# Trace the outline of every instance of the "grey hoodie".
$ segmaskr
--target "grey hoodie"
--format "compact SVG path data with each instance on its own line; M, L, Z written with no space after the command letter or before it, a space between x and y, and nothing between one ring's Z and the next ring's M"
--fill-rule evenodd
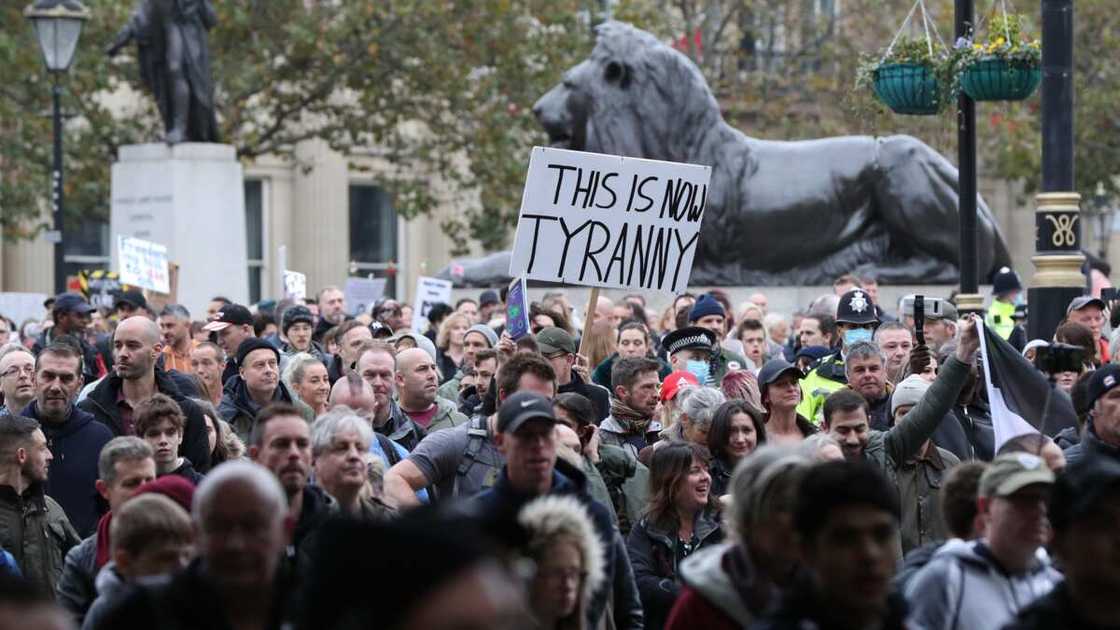
M747 609L729 574L723 567L723 559L726 553L734 547L734 543L723 543L715 546L699 550L685 559L680 566L681 579L684 584L698 592L712 604L737 623L745 627L755 619L755 615Z
M1061 574L1053 568L1045 549L1038 549L1034 566L1019 574L1009 574L999 567L982 541L965 541L953 539L944 544L934 555L930 562L913 577L906 589L905 595L910 605L909 626L916 629L931 630L974 630L999 629L1012 620L1019 611L1046 594L1061 580Z

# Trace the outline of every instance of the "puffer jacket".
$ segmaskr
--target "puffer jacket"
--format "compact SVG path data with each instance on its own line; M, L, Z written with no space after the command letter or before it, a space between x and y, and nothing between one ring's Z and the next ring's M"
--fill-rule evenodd
M73 616L78 625L80 625L96 597L95 580L98 570L96 564L97 534L93 533L67 552L57 588L58 603Z
M1051 566L1049 557L1043 549L1037 550L1035 563L1025 571L1011 575L1000 568L983 541L966 542L952 539L937 551L929 563L913 577L904 593L911 606L909 621L912 626L926 630L941 630L999 628L1013 619L1018 612L1049 592L1061 579L1061 574Z
M663 628L675 601L681 592L680 569L677 559L677 532L664 529L647 518L643 518L631 531L626 542L644 611L646 628L656 630ZM694 525L694 537L698 542L692 552L721 543L724 536L718 522L712 514L703 511L698 517Z
M175 382L168 374L157 367L155 371L155 386L157 391L170 397L179 405L186 419L182 444L179 449L179 454L190 460L199 472L206 473L210 467L210 450L203 415L200 408L184 396ZM117 403L117 399L122 387L123 380L114 373L103 379L85 399L78 403L79 408L94 415L97 420L110 428L115 436L125 435L123 423Z
M0 485L0 547L11 553L25 578L43 592L54 596L62 572L65 556L72 547L79 544L81 540L69 522L61 506L44 493L43 485L35 482L20 496L12 486Z

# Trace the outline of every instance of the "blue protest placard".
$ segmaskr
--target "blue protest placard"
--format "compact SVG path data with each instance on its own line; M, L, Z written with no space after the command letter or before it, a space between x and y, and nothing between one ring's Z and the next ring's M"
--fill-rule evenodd
M518 277L509 285L506 303L506 329L515 341L530 333L529 306L525 277Z

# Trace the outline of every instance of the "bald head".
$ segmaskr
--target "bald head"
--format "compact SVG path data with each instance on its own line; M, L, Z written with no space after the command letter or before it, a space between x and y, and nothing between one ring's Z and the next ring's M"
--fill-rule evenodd
M160 329L154 321L140 316L134 316L124 320L118 325L113 338L114 369L121 378L128 380L146 378L154 375L154 367L162 349Z
M417 364L426 362L434 364L430 356L425 350L418 348L410 348L399 352L396 354L396 369L398 372L402 370L408 370L414 368Z
M593 321L597 322L603 319L610 319L613 314L613 301L608 298L603 296L599 296L596 303L593 315Z
M373 388L355 372L349 372L346 377L338 380L332 388L329 398L329 407L344 406L353 410L359 415L367 419L373 418L376 404Z
M420 412L430 409L436 399L439 383L439 373L435 363L427 352L417 347L399 352L396 356L396 367L394 379L401 407L407 411Z
M151 344L161 343L161 332L157 323L146 317L140 316L134 316L121 321L116 328L115 337L119 336L123 333L132 336L139 336Z

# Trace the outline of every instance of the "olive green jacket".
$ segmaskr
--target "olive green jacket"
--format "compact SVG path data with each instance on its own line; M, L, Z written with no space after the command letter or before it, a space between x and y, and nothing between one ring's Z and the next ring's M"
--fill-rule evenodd
M42 484L34 484L19 496L11 486L0 486L0 546L12 554L24 577L41 590L53 597L63 568L65 557L70 548L80 543L81 539L68 520L61 506L43 493Z

